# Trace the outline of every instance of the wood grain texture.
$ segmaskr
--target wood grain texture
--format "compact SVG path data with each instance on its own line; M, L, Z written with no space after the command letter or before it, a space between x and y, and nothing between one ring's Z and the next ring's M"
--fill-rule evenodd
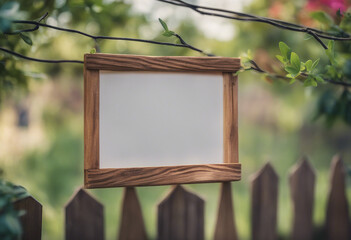
M237 78L232 75L240 68L240 59L236 58L210 57L159 57L128 55L96 54L85 54L84 83L84 185L88 188L116 187L125 186L143 186L208 182L231 181L240 180L241 171L239 165L224 165L219 164L179 166L151 168L107 169L99 169L99 77L99 70L124 71L152 71L175 72L192 72L223 73L224 93L224 163L230 164L238 163L238 135L237 116L238 112L237 93Z
M278 177L275 171L269 162L261 170L253 176L252 184L251 203L251 218L252 224L251 235L251 239L256 240L273 240L277 239L277 209L278 187Z
M182 187L178 185L172 191L158 206L158 231L157 240L204 240L204 206L205 202L197 195L188 191Z
M233 73L223 73L223 145L224 163L238 163L238 96L237 98L238 90L238 84L237 77L233 77Z
M21 239L24 240L39 240L41 239L42 225L42 205L36 200L31 196L30 196L23 199L19 200L14 203L14 206L16 210L24 210L25 214L22 216L20 218L23 233Z
M143 218L141 208L137 194L135 188L129 187L124 189L124 194L122 208L122 212L120 228L118 240L133 240L137 239L139 240L143 240L147 239L147 237Z
M328 240L347 240L351 239L351 228L349 214L349 208L346 193L346 188L345 177L346 177L344 164L340 157L341 156L335 156L332 161L331 168L331 183L328 199L326 217L326 231Z
M84 69L84 169L95 169L99 168L99 93L99 70L90 70Z
M65 208L65 232L66 240L75 240L79 239L86 240L97 240L95 239L104 240L104 222L103 205L95 199L84 190L80 188L73 196L73 197L67 204Z
M238 240L238 234L236 228L234 214L233 202L232 197L231 184L230 182L226 182L221 184L221 189L219 206L216 225L215 229L214 240Z
M164 167L125 168L121 169L91 169L85 170L86 179L85 188L91 188L116 187L139 186L171 185L175 184L192 183L205 183L223 181L238 181L241 177L241 165L237 163L238 164L219 164L197 165L168 166Z
M314 200L315 178L315 172L314 170L306 158L304 156L299 163L292 167L289 178L290 182L291 195L293 206L293 223L291 237L292 240L307 240L312 239L313 235L313 212Z
M106 54L85 54L85 65L87 69L94 70L126 71L152 71L175 72L237 72L240 67L240 58L213 57L194 57L172 56L158 56L160 57L152 56L128 55Z

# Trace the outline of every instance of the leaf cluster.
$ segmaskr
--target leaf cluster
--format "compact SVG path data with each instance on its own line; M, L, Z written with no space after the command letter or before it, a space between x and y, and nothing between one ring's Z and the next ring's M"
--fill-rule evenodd
M317 82L322 83L324 82L323 78L318 74L315 73L315 70L318 64L320 59L313 61L310 59L305 62L301 61L297 53L293 52L289 46L283 42L279 42L279 48L282 55L276 55L276 57L284 66L284 68L287 73L286 77L290 78L290 84L294 83L300 76L300 80L304 82L304 86L312 86L316 87L318 85Z
M13 184L2 179L0 179L0 239L9 240L20 239L22 232L22 228L20 222L20 216L26 213L22 211L17 211L14 207L13 203L17 200L22 199L30 195L28 193L23 187Z
M162 34L163 36L168 37L174 36L176 35L174 31L170 31L168 27L168 26L165 21L164 21L160 18L159 17L159 21L162 26L164 30L164 32Z

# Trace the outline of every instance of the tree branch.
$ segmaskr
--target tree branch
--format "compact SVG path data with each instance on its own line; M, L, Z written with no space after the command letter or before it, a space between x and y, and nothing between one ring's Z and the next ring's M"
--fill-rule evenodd
M285 76L274 74L268 72L264 70L260 67L259 66L254 60L249 60L249 61L252 65L248 70L253 70L259 73L267 74L272 77L286 80L290 80L292 79ZM323 78L324 81L336 85L340 85L346 87L351 87L351 83L338 81ZM304 76L304 77L308 77L308 75L309 74L305 73L300 74Z
M28 60L37 62L48 63L78 63L82 64L85 62L78 60L53 60L41 59L29 57L18 53L7 49L2 47L0 47L0 51L2 51L15 56L18 57Z
M274 19L238 12L215 8L200 6L184 2L183 0L156 0L158 1L178 6L189 8L203 15L206 15L231 19L242 21L250 21L266 23L276 27L298 32L305 32L311 35L327 50L327 47L320 38L344 41L351 40L351 36L343 37L336 37L326 32L317 29L311 28L296 24ZM187 48L208 56L215 56L215 55L206 53L204 51L189 44L179 35L175 33L174 36L178 38L180 44L133 38L118 37L102 36L89 34L84 32L72 29L59 27L43 23L40 22L47 17L48 12L37 21L19 20L14 20L13 23L18 24L23 24L34 25L33 28L26 29L5 33L6 34L18 34L22 32L33 32L39 29L39 27L51 28L60 31L74 33L93 39L97 44L97 40L104 40L127 41L140 42L152 44ZM84 62L80 60L51 60L28 57L18 53L2 47L0 47L0 51L28 60L46 63L76 63L83 64ZM274 78L285 79L290 79L286 77L266 72L254 61L250 59L251 66L249 70L253 70L257 72L267 74ZM336 81L328 79L323 80L332 84L341 85L345 87L351 87L351 83ZM229 14L231 16L222 14L223 13Z
M346 37L341 37L335 36L330 33L326 32L313 28L308 27L301 25L287 22L275 19L257 16L250 14L227 10L202 6L197 5L188 3L182 0L157 0L157 1L182 7L188 8L200 14L205 15L224 18L229 19L241 21L249 21L265 23L282 29L298 32L303 32L307 33L311 35L326 49L327 47L320 38L325 39L341 41L350 41L351 39L350 35L346 33Z
M177 44L165 42L141 39L134 38L118 37L103 36L93 35L80 31L72 29L59 27L34 21L24 20L14 20L13 23L24 24L34 25L39 27L40 26L42 27L54 29L60 31L74 33L87 37L88 37L96 41L99 40L106 40L125 41L140 42L153 44L169 46L187 48L200 53L208 56L212 56L211 54L207 54L202 50L195 47L187 43L181 38L181 44ZM34 31L38 29L39 28L33 28L32 31ZM179 34L177 37L180 38ZM8 34L12 34L10 33L5 33Z

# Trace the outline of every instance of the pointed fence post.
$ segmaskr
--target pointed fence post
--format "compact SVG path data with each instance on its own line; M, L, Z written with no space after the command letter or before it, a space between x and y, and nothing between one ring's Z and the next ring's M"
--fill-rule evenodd
M89 240L104 239L104 222L103 205L94 198L83 189L79 189L68 202L65 208L65 228L66 240L74 240L78 239L85 240Z
M291 238L293 240L307 240L312 239L313 235L313 212L314 200L315 178L315 172L313 168L308 161L306 157L303 157L298 164L294 165L291 169L289 178L290 182L291 195L293 206L293 224Z
M24 210L25 214L20 218L23 233L22 234L22 240L30 240L34 239L39 240L41 239L42 223L42 205L35 199L31 196L26 197L26 198L19 200L14 203L14 206L16 210Z
M158 240L182 240L186 239L197 240L204 240L204 201L197 195L186 190L182 186L178 185L171 192L158 206Z
M326 221L326 228L327 238L330 240L336 240L334 239L343 240L349 240L351 237L351 233L350 235L351 228L349 216L349 211L347 197L346 198L345 170L343 162L339 156L335 156L332 161L331 168L331 183L328 200L327 206Z
M253 176L252 183L251 206L251 215L252 227L251 236L253 240L273 240L277 239L277 209L278 187L278 176L270 163L267 163L262 169Z
M136 191L134 187L129 187L124 189L124 195L122 209L122 214L119 235L119 240L135 240L133 239L143 240L147 239L147 237L142 214L141 208L138 197Z
M214 240L237 240L238 236L235 224L234 210L232 197L231 184L230 182L226 182L221 184L221 192L218 212L216 225L214 237Z

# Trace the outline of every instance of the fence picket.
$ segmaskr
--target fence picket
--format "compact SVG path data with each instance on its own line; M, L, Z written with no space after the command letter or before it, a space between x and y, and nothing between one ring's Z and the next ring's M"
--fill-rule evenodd
M74 240L78 239L85 240L89 240L104 239L104 220L103 205L94 198L83 189L79 189L68 202L65 208L65 228L66 240Z
M292 235L292 240L305 240L312 239L313 235L313 212L314 200L315 178L315 172L313 168L310 164L307 158L303 157L298 164L296 164L291 168L289 177L290 183L291 195L293 207L293 214Z
M351 227L350 223L349 214L348 203L346 195L346 191L345 176L346 178L345 170L343 162L339 156L335 156L332 161L331 168L331 182L328 200L326 216L326 231L328 239L331 240L337 239L340 240L349 240L351 237L350 231Z
M267 163L263 168L253 175L252 182L251 205L251 223L252 221L251 230L251 236L253 240L273 240L277 239L277 234L276 230L277 226L277 208L278 186L278 176L270 163Z
M171 192L158 206L158 240L182 240L186 239L199 240L204 240L204 201L197 195L186 190L182 186L178 185Z
M237 240L238 238L237 229L236 231L234 212L232 197L231 184L230 182L226 182L221 184L221 189L219 206L216 225L214 237L214 240Z
M29 240L34 239L39 240L41 239L42 223L42 205L35 199L31 196L26 197L26 198L19 200L14 203L14 206L16 210L24 210L25 214L20 218L23 233L22 234L22 240Z
M133 239L143 240L147 239L147 237L143 218L141 208L138 197L136 191L134 187L129 187L124 189L124 195L122 207L122 212L120 228L119 235L119 240L135 240Z

